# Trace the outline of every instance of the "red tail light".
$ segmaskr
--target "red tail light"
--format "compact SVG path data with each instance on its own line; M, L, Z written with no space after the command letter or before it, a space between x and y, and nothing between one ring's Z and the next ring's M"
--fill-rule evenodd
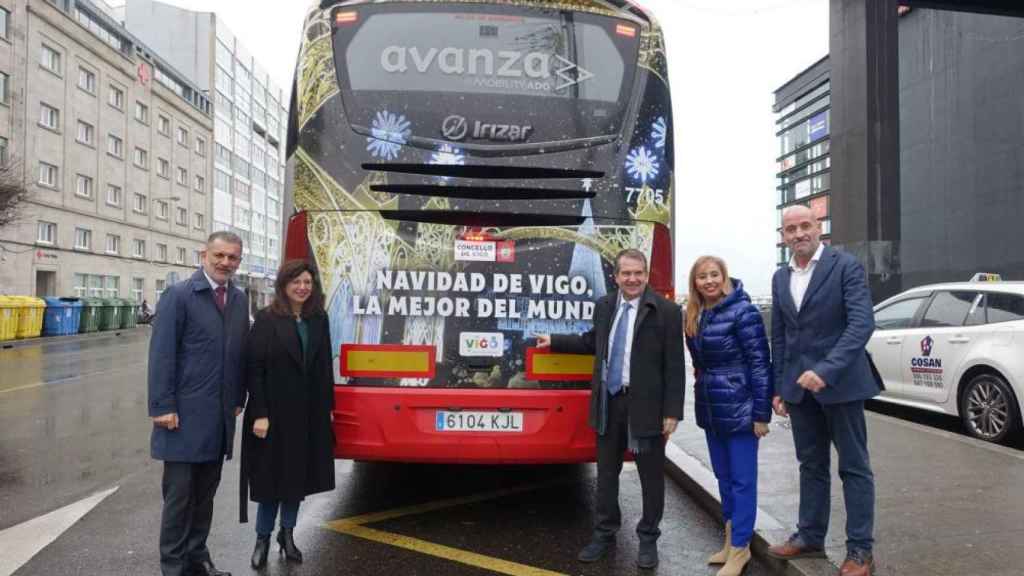
M299 259L306 260L310 259L310 250L307 233L307 222L308 224L307 212L303 211L292 216L289 220L286 234L285 255L285 260Z
M339 11L335 13L334 21L335 27L348 26L354 24L358 21L358 12L354 11Z
M668 229L663 224L655 224L650 266L650 274L649 283L652 289L673 302L675 298L672 239Z

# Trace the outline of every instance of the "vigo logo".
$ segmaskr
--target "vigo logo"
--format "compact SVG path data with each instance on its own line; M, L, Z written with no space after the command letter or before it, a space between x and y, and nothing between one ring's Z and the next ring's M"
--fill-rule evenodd
M502 357L504 350L504 334L499 332L488 333L466 332L462 332L459 336L460 345L459 350L460 355L466 357Z
M446 117L442 124L442 134L447 139L455 141L459 141L466 137L468 130L468 123L465 117L456 115Z
M389 73L404 73L414 70L423 74L432 72L455 76L480 76L504 79L528 78L537 81L523 86L534 89L562 90L595 77L594 74L562 56L539 52L522 52L510 50L494 51L486 48L470 49L451 47L422 49L418 47L391 45L382 50L379 62L383 70ZM554 85L542 81L556 76L560 82Z

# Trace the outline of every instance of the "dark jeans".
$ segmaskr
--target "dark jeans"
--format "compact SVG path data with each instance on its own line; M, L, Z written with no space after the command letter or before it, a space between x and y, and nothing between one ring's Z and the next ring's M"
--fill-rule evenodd
M628 444L628 397L621 394L609 399L607 427L606 434L597 438L598 486L594 539L612 540L621 525L621 513L618 502L619 479L623 464L623 457ZM660 535L659 525L662 518L664 506L664 463L665 459L664 444L659 437L652 450L635 456L641 483L643 514L636 528L640 542L655 542Z
M211 462L199 463L165 462L162 481L163 501L160 536L161 573L165 576L183 576L191 565L211 559L206 543L212 522L214 498L221 478L222 460Z
M873 534L875 499L874 479L869 460L863 401L822 405L808 392L800 404L788 404L797 456L800 464L800 494L798 534L807 545L823 548L830 517L831 485L830 461L831 445L835 446L839 457L838 470L842 482L847 519L846 526L848 551L871 551L874 543Z
M718 435L706 430L706 435L712 467L719 485L723 520L732 522L732 545L739 548L746 547L752 536L756 519L757 503L758 453L759 439L751 432Z
M273 501L275 502L259 503L257 515L256 531L259 536L269 536L273 531L279 507L281 512L281 528L291 529L296 526L300 502L287 502Z

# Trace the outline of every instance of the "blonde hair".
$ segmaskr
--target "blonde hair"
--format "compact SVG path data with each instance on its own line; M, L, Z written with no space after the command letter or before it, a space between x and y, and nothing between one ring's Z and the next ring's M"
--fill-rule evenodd
M723 284L722 288L723 294L728 295L733 291L733 285L725 261L718 256L705 255L696 259L689 272L689 291L686 308L686 317L684 330L685 336L694 337L698 329L700 313L705 306L704 298L698 290L696 276L699 269L706 264L711 263L718 267L723 277Z

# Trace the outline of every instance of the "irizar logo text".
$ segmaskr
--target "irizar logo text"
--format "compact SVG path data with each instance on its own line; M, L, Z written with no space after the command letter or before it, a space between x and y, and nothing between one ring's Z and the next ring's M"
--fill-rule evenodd
M474 76L470 81L484 87L534 90L539 91L560 91L595 77L593 73L558 55L536 52L522 52L511 50L494 51L486 48L470 49L451 47L422 49L418 47L391 45L382 50L380 61L383 70L389 73L403 74L412 70L425 74L433 70L447 75Z

